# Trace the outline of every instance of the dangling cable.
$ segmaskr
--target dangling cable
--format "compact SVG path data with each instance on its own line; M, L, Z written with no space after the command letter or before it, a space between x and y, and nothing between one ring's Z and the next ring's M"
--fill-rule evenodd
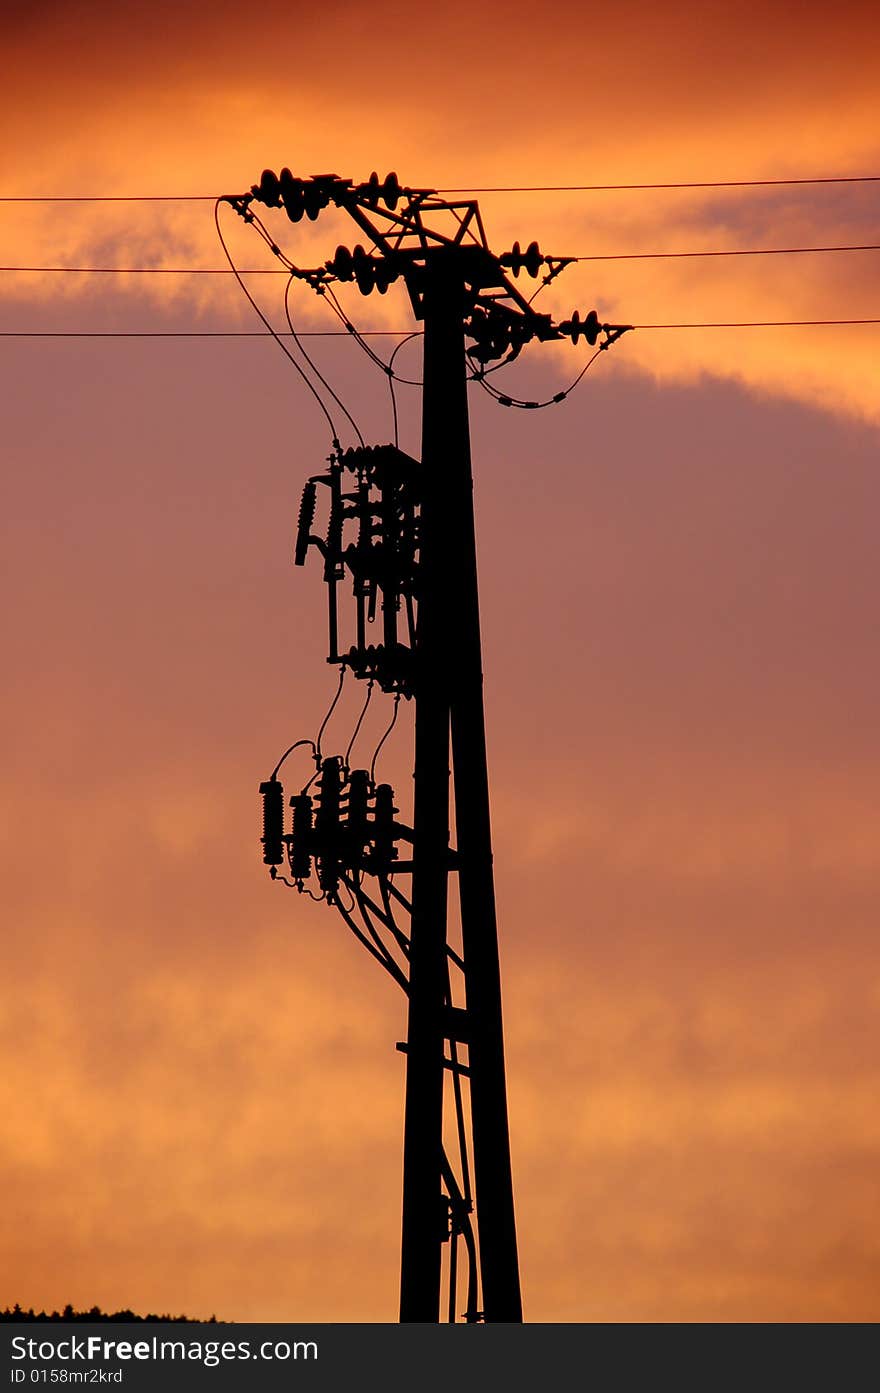
M569 387L544 401L530 401L510 397L499 391L494 385L485 381L486 371L478 367L469 354L468 359L474 371L471 380L475 381L499 404L520 409L540 409L563 402L579 384L588 370L608 345L603 343L592 355ZM489 373L496 369L488 369Z
M351 914L355 908L356 900L354 894L348 886L351 897L351 903L346 910L336 892L334 900L335 905L346 913Z
M401 905L407 914L412 915L412 903L398 888L390 877L382 877L379 884L383 894L383 901L386 896L393 896ZM447 956L463 973L465 968L464 960L447 942L446 949ZM389 905L387 912L393 918Z
M255 212L252 203L247 206L246 213L235 204L232 205L264 241L271 252L290 273L300 274L299 270L274 241L265 224Z
M349 320L337 297L329 285L324 284L322 290L331 308L345 328L376 366L386 373L393 370L371 347L359 332L355 325ZM407 379L397 374L393 374L395 381L403 385L409 385L417 387L424 386L421 380ZM414 336L421 336L423 331L414 331L413 334L406 335L407 339Z
M346 670L344 666L340 666L339 673L339 682L336 693L325 716L318 733L316 744L316 759L319 765L321 761L321 742L323 734L339 700L342 691Z
M467 1303L465 1318L469 1324L477 1320L476 1287L477 1264L476 1259L476 1248L470 1216L450 1163L444 1149L441 1154L441 1175L450 1199L459 1212L462 1235L464 1239L468 1257L468 1276Z
M394 446L399 449L398 413L396 395L394 388L395 375L393 371L394 360L402 347L414 338L420 336L420 331L415 331L404 338L395 346L386 368L387 377L391 398L393 418Z
M276 866L271 866L270 871L271 880L276 883L281 882L288 888L294 889L298 888L295 883L289 880L282 874L278 871Z
M408 983L404 975L398 967L380 952L359 928L343 905L336 899L334 903L343 919L353 934L370 953L394 979L407 995L409 991Z
M451 1230L449 1239L450 1243L449 1268L448 1323L456 1323L457 1289L458 1245L459 1233L458 1228L452 1217L453 1211L450 1204L450 1222Z
M373 922L367 906L372 904L369 898L351 878L343 874L342 881L352 896L353 902L357 904L360 915L369 934L384 958L397 972L401 971L399 965L392 956L387 946L378 932Z
M390 901L389 888L391 883L387 876L378 876L380 891L382 897L384 920L405 956L409 959L410 951L410 939L397 923Z
M249 208L247 219L264 241L269 249L290 274L290 279L303 278L318 295L324 298L345 328L371 360L386 373L399 383L419 387L423 385L420 381L406 379L394 373L391 363L387 364L377 355L352 323L348 319L335 294L326 280L320 280L312 273L302 271L282 252L259 217ZM305 351L294 329L288 312L287 317L290 331L299 349L317 376L348 418L363 445L364 441L356 424L341 400ZM284 347L272 327L261 313L246 289L231 259L221 234L220 239L231 267L250 301L282 348ZM413 336L421 336L422 330L404 336L403 343ZM290 281L284 296L286 310ZM317 396L312 384L308 382L313 394ZM298 365L293 363L306 379Z
M285 287L284 300L285 314L290 332L300 352L315 374L338 405L350 423L362 447L366 444L364 438L357 424L351 414L330 384L326 380L304 347L294 327L290 310L289 299L290 291L294 278L292 274L288 279Z
M381 358L375 353L358 332L356 328L347 317L331 287L327 284L324 288L326 300L346 330L355 340L373 362L384 371L387 366Z
M381 738L375 750L370 767L370 776L371 782L375 782L375 768L378 756L383 746L393 731L397 718L400 700L400 693L396 693L394 700L394 711L390 724Z
M383 923L391 934L404 956L408 958L410 951L410 941L406 934L401 930L396 921L383 891L383 899L384 909L380 909L373 899L367 894L362 885L357 885L357 891L358 895L376 918ZM380 880L380 886L383 886L383 880Z
M329 425L334 449L341 448L335 424L321 397L259 306L248 289L232 258L221 230L219 218L219 206L224 200L218 198L215 204L214 215L215 225L221 246L232 271L241 289L270 334L289 360L317 402Z
M455 1041L450 1040L450 1055L452 1063L452 1077L456 1119L464 1195L467 1202L471 1202L469 1164L468 1157L464 1110L461 1086L461 1076L457 1050Z
M450 1056L452 1064L452 1080L457 1132L461 1167L463 1196L469 1205L472 1201L464 1108L461 1085L461 1073L456 1040L450 1036ZM446 962L446 1004L452 1008L453 1002L448 956Z
M354 729L351 739L346 750L343 762L347 769L349 766L349 757L370 704L374 686L374 679L371 678L368 683L367 696Z
M313 751L313 755L316 751L316 747L314 742L308 739L303 739L297 741L286 750L277 763L270 777L273 781L276 778L281 766L289 755L298 748L304 746L310 746Z

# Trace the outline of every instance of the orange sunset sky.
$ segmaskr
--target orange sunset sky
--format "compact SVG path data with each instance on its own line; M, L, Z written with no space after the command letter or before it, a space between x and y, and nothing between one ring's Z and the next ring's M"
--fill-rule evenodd
M880 1136L876 930L880 866L880 610L877 555L880 325L794 329L633 332L602 357L566 404L540 413L505 412L473 388L471 406L513 1161L527 1320L875 1320L880 1314ZM257 786L292 739L314 735L332 693L320 569L292 570L291 537L303 479L321 468L329 446L321 414L271 340L1 339L5 594L4 988L0 1000L0 1305L127 1307L242 1320L395 1320L398 1306L404 1005L331 912L270 883L260 863ZM880 174L880 21L871 3L585 4L376 5L55 3L4 12L2 196L244 192L266 166L443 187L649 183ZM566 255L880 243L880 183L665 192L486 194L480 201L493 248L532 241ZM880 318L877 251L850 254L578 263L546 290L545 309L634 322ZM0 203L0 264L10 266L221 267L210 201L138 203ZM260 325L230 277L60 275L0 271L2 331L252 329ZM387 384L352 342L314 340L317 360L374 442L391 438ZM586 350L565 343L528 349L504 380L518 396L551 396L576 376ZM315 224L272 223L292 259L314 265L357 234L331 212ZM349 285L343 301L360 327L410 328L403 291L365 300ZM405 711L380 766L407 804L412 711ZM269 266L264 247L227 207L223 224L241 266ZM351 683L324 744L345 749L363 696ZM402 387L402 446L418 452L418 393ZM249 282L275 324L283 323L281 277ZM334 328L319 302L297 290L293 308L303 328ZM357 749L368 757L391 712L376 700ZM397 362L418 374L417 342Z

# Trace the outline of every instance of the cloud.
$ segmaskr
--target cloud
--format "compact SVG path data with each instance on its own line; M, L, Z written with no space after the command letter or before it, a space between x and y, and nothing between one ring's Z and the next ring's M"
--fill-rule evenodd
M10 192L210 192L248 187L265 163L362 175L384 160L415 182L570 183L869 172L878 150L868 114L875 89L876 20L868 6L848 4L845 21L829 30L823 7L765 7L732 16L725 6L703 6L698 26L688 6L658 22L651 8L638 4L604 17L571 9L543 39L540 77L521 56L533 16L505 10L501 39L493 12L449 12L447 27L431 33L432 74L443 117L428 129L414 116L407 86L385 83L378 112L371 75L411 64L421 22L386 6L386 24L364 26L349 5L331 11L349 47L327 47L327 18L271 7L244 47L231 12L206 24L201 6L168 9L166 29L149 26L138 42L101 8L58 5L38 36L43 99L7 150L5 176ZM567 253L875 241L876 211L865 190L830 186L817 190L600 196L486 197L486 214L493 245L538 237L543 246ZM563 278L546 298L548 307L567 315L575 302L626 322L872 317L872 253L838 257L759 258L703 262L589 263ZM661 382L694 382L710 375L877 422L873 367L876 327L761 331L644 331L620 344L614 357ZM218 264L209 206L19 208L6 223L6 264ZM120 325L132 322L142 295L163 319L238 327L249 313L226 284L154 276L123 282L6 278L5 296L100 322L108 294ZM282 217L280 235L301 265L333 253L314 232L292 231ZM38 37L26 20L20 23L11 82L31 81ZM486 54L477 71L460 61L460 33L514 51L503 63ZM406 308L393 296L393 307L356 305L362 317L384 325ZM278 61L295 37L298 59L291 84ZM480 145L460 139L480 111ZM65 61L71 42L87 57L86 66ZM281 301L260 283L277 319ZM325 321L308 305L304 323ZM533 93L533 100L516 104L519 89ZM824 102L814 102L819 73ZM595 81L571 80L587 69Z
M876 450L873 330L627 335L559 410L515 416L473 396L481 581L515 1172L528 1314L534 1319L859 1319L876 1317L877 1240L863 1220L876 1206L876 880ZM314 734L332 695L319 575L288 566L299 488L327 455L322 420L271 343L7 343L5 555L17 599L7 614L5 884L11 921L5 964L17 991L4 1002L4 1264L6 1301L170 1309L237 1318L389 1319L397 1307L404 1005L326 910L269 884L259 860L257 784L291 740ZM750 6L590 14L564 7L547 33L529 10L452 10L418 76L431 107L413 98L421 16L396 40L398 8L265 9L250 29L227 8L160 7L136 37L118 8L60 5L19 13L6 58L14 125L0 161L6 192L201 192L245 188L267 163L360 176L375 167L440 185L652 181L872 171L876 157L874 8ZM494 247L538 237L547 252L588 253L875 240L874 193L831 187L745 194L485 195L485 218ZM870 309L872 254L843 257L580 263L543 293L557 315L593 306L624 320L839 317ZM209 204L4 206L2 264L221 265ZM250 327L249 311L228 279L5 277L6 328ZM387 438L388 389L348 341L315 349L370 439ZM551 394L583 365L580 352L563 345L523 356L508 380ZM340 223L294 228L280 215L278 238L305 265L358 236ZM406 807L412 781L410 710L381 758ZM403 300L363 301L345 301L360 323L399 324ZM347 689L326 738L344 749L362 696ZM243 265L269 262L229 212L229 243ZM390 716L387 700L372 708L358 754L373 750ZM417 399L401 392L404 438L418 448ZM280 285L265 276L254 287L280 323ZM326 323L304 292L294 306L306 327Z

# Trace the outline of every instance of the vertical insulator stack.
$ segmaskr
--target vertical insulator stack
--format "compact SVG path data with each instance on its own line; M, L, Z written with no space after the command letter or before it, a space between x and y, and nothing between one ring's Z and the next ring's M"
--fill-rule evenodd
M290 868L295 880L302 881L310 878L312 849L312 798L305 794L291 796L290 805L293 811L293 822L290 855Z
M328 757L323 760L319 780L319 802L315 820L315 831L318 877L322 889L329 895L334 895L338 891L340 864L340 811L342 772L342 760L338 757Z
M347 817L346 822L347 862L351 869L357 870L362 866L365 847L369 837L368 816L368 803L370 792L370 780L367 770L353 770L349 776Z
M311 530L315 515L317 490L314 481L309 480L304 487L300 505L294 557L295 564L299 566L304 565L308 549Z
M388 867L397 855L394 839L395 831L395 813L393 788L388 784L381 784L376 788L373 830L373 848L377 869Z
M274 776L269 780L261 783L259 789L263 799L263 834L261 840L263 847L263 863L269 866L277 866L283 863L284 809L282 784Z

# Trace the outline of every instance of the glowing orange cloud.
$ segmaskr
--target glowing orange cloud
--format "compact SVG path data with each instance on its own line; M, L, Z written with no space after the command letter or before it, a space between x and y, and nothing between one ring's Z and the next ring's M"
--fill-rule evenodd
M529 1319L874 1319L877 1313L876 973L877 833L876 328L635 333L624 337L558 411L514 415L473 395L473 428L514 1165ZM3 341L9 485L3 513L11 592L2 715L9 739L3 873L9 913L4 1004L2 1302L120 1306L240 1319L391 1319L397 1306L403 1007L322 909L268 883L259 861L256 786L291 739L314 734L336 682L325 662L321 580L288 568L299 485L328 453L322 420L271 342ZM358 177L393 168L409 183L522 187L878 172L876 6L624 4L599 15L567 3L543 21L530 6L452 6L441 18L398 5L267 6L245 27L239 7L155 5L147 13L70 2L11 15L3 54L10 123L0 160L0 193L208 193L243 191L266 165ZM875 186L482 197L493 247L537 239L546 252L576 255L878 241ZM537 300L558 317L589 308L624 322L879 317L874 252L849 255L577 263ZM8 265L223 266L207 203L0 205L0 264ZM258 328L231 277L0 275L4 329ZM389 431L388 384L346 339L314 349L372 439ZM552 394L583 365L584 344L525 352L506 380ZM341 219L294 227L279 213L271 226L298 263L321 261L358 236ZM358 324L410 328L405 298L345 299ZM382 757L404 801L412 772L408 711ZM239 265L271 266L263 246L224 208L224 228ZM361 695L347 690L326 737L345 747ZM252 288L280 327L283 278L253 277ZM418 450L418 395L400 389L404 442ZM321 304L297 289L297 323L328 328ZM373 750L390 714L377 702L358 751Z

